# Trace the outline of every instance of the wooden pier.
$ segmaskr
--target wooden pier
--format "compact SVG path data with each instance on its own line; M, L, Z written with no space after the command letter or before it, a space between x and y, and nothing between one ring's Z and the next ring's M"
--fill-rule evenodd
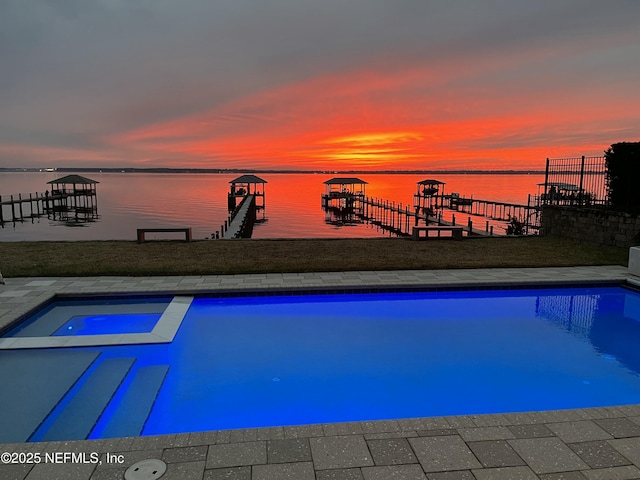
M412 236L413 227L421 224L426 226L430 225L437 226L462 226L466 236L494 236L494 227L487 222L483 224L477 221L475 225L470 218L466 223L459 223L454 214L450 220L444 219L441 211L425 211L421 208L412 208L406 205L387 200L370 197L363 197L363 212L360 217L367 222L393 234L400 236Z
M76 205L74 195L70 193L58 193L52 194L36 192L35 193L0 196L0 225L22 223L28 220L33 221L38 218L45 216L54 220L69 223L81 223L99 218L97 211L97 204L94 202L88 205Z
M443 206L453 210L478 216L483 216L491 219L503 221L508 221L512 218L525 219L532 213L539 209L534 206L479 199L461 199L461 201L446 195L443 200Z
M445 208L458 212L478 217L483 217L496 222L509 222L514 220L523 225L527 234L539 230L541 206L529 195L527 205L471 198L463 198L452 195L445 195L441 201L441 205Z
M324 182L326 188L325 192L321 197L321 203L322 207L325 212L325 222L332 225L341 226L363 223L362 215L364 211L364 205L365 191L367 182L355 177L335 177Z
M28 219L34 219L43 215L48 212L53 200L50 196L45 196L45 194L36 192L35 194L30 193L23 196L22 194L0 196L0 224L22 222Z
M42 216L46 216L54 220L72 224L92 221L98 218L97 209L96 181L76 175L70 175L48 182L52 187L50 191L23 194L0 196L0 225L4 227L6 223L21 223L27 220L33 220Z
M254 175L243 175L230 181L231 186L228 195L228 206L229 216L221 226L219 230L212 234L212 239L228 239L251 238L254 225L266 221L265 210L265 185L267 181Z
M236 208L231 214L229 218L221 228L221 234L219 238L226 239L251 238L254 222L255 224L256 204L256 197L252 194L247 194Z
M359 216L365 221L378 227L383 230L399 236L410 236L412 227L420 220L425 222L428 221L427 217L411 210L408 205L403 207L402 203L397 204L392 201L370 197L365 197L362 199L363 209Z
M444 182L433 179L427 179L417 182L417 189L413 199L413 205L405 205L384 199L366 196L364 191L365 181L358 178L343 178L337 177L324 182L328 187L326 193L322 195L322 207L325 212L325 222L337 225L346 225L368 223L397 236L411 236L413 227L418 225L451 227L462 226L465 236L493 236L506 234L508 229L507 222L516 221L522 224L525 235L538 230L539 226L539 206L532 203L529 195L529 205L525 205L461 197L455 193L444 195ZM465 220L461 220L459 213L469 215Z

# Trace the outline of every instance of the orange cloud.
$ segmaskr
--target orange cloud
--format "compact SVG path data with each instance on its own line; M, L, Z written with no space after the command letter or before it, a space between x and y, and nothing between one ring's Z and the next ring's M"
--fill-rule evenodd
M210 167L348 169L497 169L544 168L544 157L586 154L598 155L610 144L629 131L624 122L630 116L629 103L615 102L612 108L607 101L616 95L605 87L578 86L570 92L540 80L535 90L504 79L493 79L494 72L526 62L512 54L499 61L467 63L469 59L446 60L434 65L384 70L380 66L328 75L245 96L201 114L152 125L111 138L111 143L150 158L160 156L173 159L171 164Z

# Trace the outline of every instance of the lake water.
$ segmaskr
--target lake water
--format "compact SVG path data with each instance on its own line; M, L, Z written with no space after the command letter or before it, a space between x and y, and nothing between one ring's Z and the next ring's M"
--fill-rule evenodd
M239 174L90 173L82 175L100 182L97 186L98 218L95 222L70 225L44 217L15 224L6 222L0 230L0 241L91 240L135 240L137 228L166 227L192 227L194 239L204 239L216 232L227 217L227 196L230 180L237 178ZM325 189L324 181L341 174L259 174L268 182L265 186L265 222L254 226L253 238L278 238L381 237L391 235L372 224L337 226L327 223L321 205L321 196ZM537 194L537 184L544 182L544 174L515 174L505 175L483 174L398 174L394 175L368 173L355 175L368 182L365 190L367 195L411 206L418 181L431 177L446 183L444 193L456 192L463 196L486 200L499 201L527 205L528 194ZM0 194L3 200L9 195L43 192L51 187L46 183L68 173L12 173L0 173ZM459 223L465 223L467 216L459 214ZM5 213L10 211L8 206L3 206Z

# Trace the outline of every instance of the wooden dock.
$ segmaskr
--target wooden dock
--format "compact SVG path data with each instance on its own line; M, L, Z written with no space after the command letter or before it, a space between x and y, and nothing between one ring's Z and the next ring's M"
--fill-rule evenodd
M51 199L43 194L37 192L34 194L28 194L28 197L21 194L16 195L0 196L0 224L9 223L22 222L26 219L31 219L39 217L45 214L48 209L48 205Z
M485 200L471 199L451 203L451 199L458 197L447 195L434 200L437 209L410 206L384 199L355 194L353 199L344 199L339 203L330 204L326 195L322 196L322 205L326 215L326 221L338 225L344 225L360 223L368 223L397 236L411 236L413 226L421 225L446 226L463 226L465 236L500 236L506 234L507 222L514 218L523 224L527 234L535 233L539 227L539 207Z
M377 226L384 230L399 236L410 236L412 232L412 227L416 225L419 220L427 222L427 217L409 209L409 206L405 206L401 203L397 204L392 201L367 196L362 198L362 212L358 214L361 218L369 223Z
M251 238L251 236L256 215L256 197L252 194L248 194L243 199L239 205L233 211L224 225L221 225L221 233L218 238L225 239Z
M71 193L58 193L50 194L37 192L35 193L0 196L0 225L21 223L41 217L46 216L54 220L70 222L88 221L97 218L97 204L93 201L88 204L78 204L75 196Z
M265 185L267 181L254 175L246 174L230 181L230 190L227 196L229 216L220 227L220 229L211 235L211 239L228 239L251 238L254 225L266 221L265 212Z
M32 220L44 216L58 217L61 213L69 210L68 200L72 195L69 193L58 193L52 194L36 192L35 193L0 196L0 224L24 222L26 220ZM83 207L75 207L72 209L84 212Z
M508 221L512 218L516 218L520 220L524 220L533 213L539 211L539 206L532 204L531 198L528 205L471 198L463 198L446 195L443 199L442 205L446 208L477 216L482 216L493 219L503 221Z
M444 194L445 183L436 179L427 179L417 182L412 206L383 199L366 196L365 191L366 181L355 177L336 177L324 182L327 187L321 200L326 222L338 226L368 223L397 236L411 236L413 227L421 225L425 226L462 227L466 236L491 236L502 233L506 234L510 226L500 222L522 222L528 234L530 226L536 227L539 220L538 207L460 197L457 193ZM465 222L456 222L456 212L465 213L469 215Z
M467 219L466 223L460 223L454 213L449 221L444 218L441 211L425 211L421 209L412 209L408 206L383 199L367 197L363 200L364 206L363 218L367 221L399 236L412 236L412 227L421 224L438 226L462 226L466 236L494 236L494 226L487 221L482 224L480 220L474 223L472 219Z
M8 195L0 196L0 226L10 223L23 222L28 219L34 219L45 215L50 218L71 224L93 221L98 218L97 207L96 181L77 175L69 175L49 182L52 191L39 192L26 194Z
M481 199L467 198L463 198L451 195L442 196L441 203L442 207L447 209L477 217L485 218L493 222L508 222L515 220L523 225L526 234L538 231L540 224L540 214L541 208L536 197L529 196L527 205Z

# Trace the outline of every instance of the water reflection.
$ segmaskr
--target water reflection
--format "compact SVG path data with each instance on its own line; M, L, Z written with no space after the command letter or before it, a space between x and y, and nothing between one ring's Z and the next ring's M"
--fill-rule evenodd
M640 351L637 344L640 333L640 293L622 288L593 290L593 293L573 295L550 295L538 296L536 302L536 315L545 318L575 336L591 343L603 358L619 362L640 376Z

